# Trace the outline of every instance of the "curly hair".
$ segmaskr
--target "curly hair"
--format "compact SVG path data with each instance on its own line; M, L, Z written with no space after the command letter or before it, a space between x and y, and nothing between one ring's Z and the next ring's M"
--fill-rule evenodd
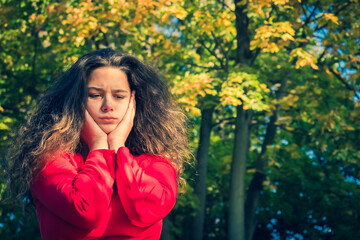
M183 182L181 175L183 171L183 164L189 156L185 116L181 109L175 103L161 74L154 68L136 58L125 53L115 51L111 49L103 49L83 55L63 75L38 101L37 106L26 122L20 129L14 140L14 144L10 152L11 156L9 170L11 189L20 199L29 195L29 183L44 166L42 160L46 156L61 150L67 151L72 153L84 151L85 144L80 140L80 132L84 122L87 97L87 86L90 74L97 68L106 66L115 67L126 73L131 90L136 90L136 112L133 127L125 144L133 155L140 155L146 153L166 157L176 169L179 183Z

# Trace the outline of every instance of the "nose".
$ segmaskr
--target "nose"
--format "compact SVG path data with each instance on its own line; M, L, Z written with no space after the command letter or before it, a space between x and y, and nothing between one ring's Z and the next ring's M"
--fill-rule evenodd
M102 111L105 112L113 111L113 106L114 106L110 98L106 98L105 96L102 107L101 108Z

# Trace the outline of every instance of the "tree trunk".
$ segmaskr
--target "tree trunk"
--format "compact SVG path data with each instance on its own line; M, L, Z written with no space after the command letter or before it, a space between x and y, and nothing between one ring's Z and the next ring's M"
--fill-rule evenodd
M244 210L245 202L245 192L246 188L245 183L247 157L249 146L250 125L252 116L252 110L244 110L241 106L237 106L237 111L236 124L234 146L233 152L233 156L231 168L231 178L229 202L228 234L228 240L245 240L245 214Z
M201 117L200 136L198 148L197 153L197 160L195 184L195 193L199 200L199 208L197 214L193 217L191 225L190 239L195 240L203 240L203 234L205 214L206 192L207 165L208 153L210 142L210 138L212 123L213 108L208 109L201 110Z
M276 107L270 119L270 121L267 127L266 134L262 145L262 149L260 154L257 160L256 171L248 189L247 197L245 207L246 210L245 215L246 221L245 225L246 231L246 240L252 240L256 227L257 223L256 216L256 210L258 206L260 196L260 192L263 186L263 182L266 178L265 171L264 167L266 163L266 159L263 158L263 156L266 152L267 146L273 144L276 133L276 124L278 112L280 108L278 104ZM287 83L287 79L284 77L281 84L277 97L278 100L282 99L286 93Z
M243 5L241 0L234 0L235 8L235 25L237 33L236 36L237 41L236 54L236 63L240 63L244 64L248 66L250 65L253 59L252 58L252 53L250 49L250 39L248 30L249 20L248 16L247 15L247 8L248 2L244 4Z
M247 160L247 156L250 145L250 125L253 112L250 110L245 111L241 106L237 106L237 114L235 135L233 155L231 171L230 196L228 226L228 239L232 240L233 239L245 240L247 230L247 218L245 217L246 185L245 179L246 175ZM236 63L247 66L251 66L256 57L250 49L250 40L248 28L249 24L249 19L247 15L247 9L248 1L244 2L240 0L234 0L235 8L235 17L236 15L235 25L237 33L236 37L237 41L236 54Z
M172 238L169 225L170 218L169 220L169 215L167 216L163 219L162 233L161 234L160 240L171 240Z

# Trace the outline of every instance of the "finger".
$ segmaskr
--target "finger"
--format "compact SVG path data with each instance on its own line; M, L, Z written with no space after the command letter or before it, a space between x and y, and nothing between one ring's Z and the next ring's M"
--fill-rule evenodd
M101 134L104 132L100 127L95 120L86 109L85 112L85 121L84 125L85 125L87 129L91 129L91 130Z
M133 92L133 100L134 108L136 108L136 101L135 96L136 92L134 90Z
M127 110L124 116L122 121L121 122L124 120L125 121L130 121L132 117L133 113L132 113L134 108L135 92L136 91L132 91L128 106Z
M134 90L132 93L132 95L131 106L129 106L130 108L130 114L129 119L131 122L132 124L135 116L136 108L135 92Z
M131 119L133 120L135 116L136 110L136 102L135 97L134 95L133 101L133 105Z
M85 112L85 120L91 123L96 123L92 116L90 114L86 109Z
M135 91L132 91L131 96L129 103L128 109L131 110L134 108L135 95Z
M129 109L132 110L133 110L136 104L134 103L136 103L135 100L135 91L132 91L132 92L129 104Z

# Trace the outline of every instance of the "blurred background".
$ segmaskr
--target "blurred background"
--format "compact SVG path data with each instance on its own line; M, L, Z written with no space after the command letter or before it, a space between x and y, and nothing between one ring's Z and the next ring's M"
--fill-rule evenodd
M6 153L14 132L26 119L37 98L80 56L92 50L109 47L135 55L161 70L177 100L188 116L189 137L194 158L185 167L186 188L179 194L176 206L164 222L162 239L236 239L243 240L262 239L360 239L360 16L360 2L356 0L161 0L105 0L93 1L68 0L0 0L0 199L6 191L4 168L7 157ZM36 215L3 200L0 204L0 239L40 239Z

